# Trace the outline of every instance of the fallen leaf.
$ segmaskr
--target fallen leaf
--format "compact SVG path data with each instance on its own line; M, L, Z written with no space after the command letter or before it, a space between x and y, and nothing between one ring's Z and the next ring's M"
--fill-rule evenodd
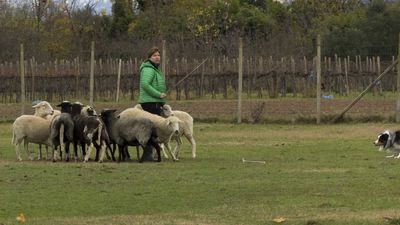
M286 221L286 219L282 217L278 217L280 218L274 218L272 221L276 223L281 223L285 221Z
M23 213L20 213L16 218L17 222L21 223L25 223L26 221L26 219Z

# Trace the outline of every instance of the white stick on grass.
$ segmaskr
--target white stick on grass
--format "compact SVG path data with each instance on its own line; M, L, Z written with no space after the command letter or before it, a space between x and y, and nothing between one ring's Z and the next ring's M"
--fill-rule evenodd
M265 161L251 160L245 160L243 157L242 159L242 163L257 163L266 164L266 162Z

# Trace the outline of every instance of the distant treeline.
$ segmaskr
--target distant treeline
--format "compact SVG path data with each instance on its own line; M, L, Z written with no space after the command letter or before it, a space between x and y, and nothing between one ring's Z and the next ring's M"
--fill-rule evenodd
M310 58L315 54L315 38L318 33L322 36L322 55L354 56L358 55L367 56L379 55L385 60L391 60L391 55L397 55L397 50L400 28L400 1L370 0L287 0L282 3L272 0L139 0L113 0L111 16L104 11L95 11L98 0L88 0L84 6L77 0L62 1L48 0L1 0L0 5L0 62L18 61L20 43L25 45L26 58L34 57L39 61L48 61L56 59L90 59L90 41L96 41L96 58L121 58L125 60L144 57L146 50L153 45L160 46L163 39L168 43L167 54L170 58L204 58L216 55L226 55L232 58L237 57L237 39L242 36L245 44L244 55L248 57L270 56L279 57L304 55Z

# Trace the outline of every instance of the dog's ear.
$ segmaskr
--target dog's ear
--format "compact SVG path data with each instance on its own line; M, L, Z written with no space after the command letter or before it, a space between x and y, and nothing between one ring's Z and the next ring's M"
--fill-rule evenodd
M387 140L388 142L389 136L389 134L385 133L384 133L380 135L378 139L380 142L385 143Z

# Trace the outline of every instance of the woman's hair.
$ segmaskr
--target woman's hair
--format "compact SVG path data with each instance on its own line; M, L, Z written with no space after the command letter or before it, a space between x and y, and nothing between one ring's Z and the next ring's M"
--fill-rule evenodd
M154 53L159 52L159 49L156 47L152 47L147 53L147 58L151 58L151 57Z

